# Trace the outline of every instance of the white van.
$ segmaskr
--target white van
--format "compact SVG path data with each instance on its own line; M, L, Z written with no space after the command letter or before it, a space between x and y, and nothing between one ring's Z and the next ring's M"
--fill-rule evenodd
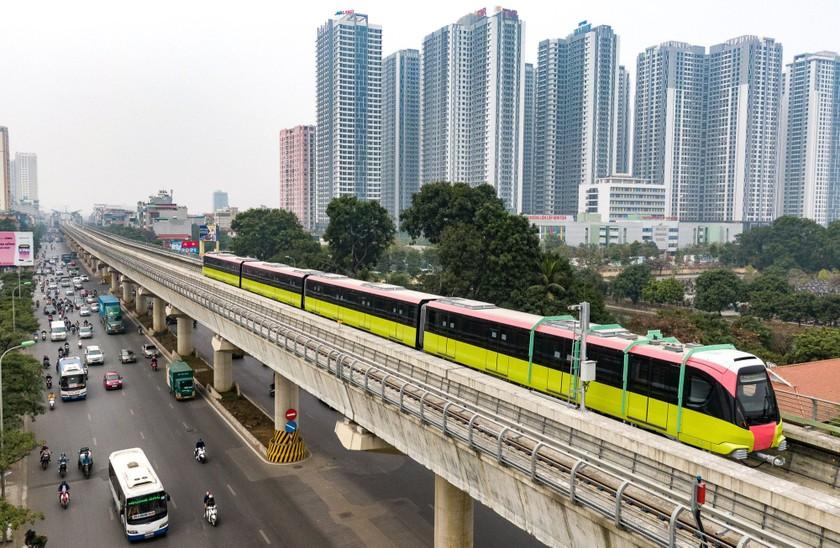
M65 341L67 338L66 328L63 321L53 321L50 325L50 341Z

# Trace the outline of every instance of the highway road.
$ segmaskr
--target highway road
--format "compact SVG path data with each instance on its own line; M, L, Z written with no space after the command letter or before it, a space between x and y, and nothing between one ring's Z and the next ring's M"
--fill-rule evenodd
M143 339L129 323L125 335L105 335L94 315L95 337L88 343L101 345L106 357L105 366L91 366L87 401L57 403L56 410L39 417L31 426L39 439L45 439L55 455L49 469L42 471L35 455L27 463L28 506L45 514L45 521L35 525L38 531L49 536L51 546L113 547L127 542L115 514L107 480L107 456L111 451L136 446L143 447L172 499L170 506L170 534L152 544L163 546L431 546L433 538L434 474L405 456L345 452L333 434L337 414L307 394L301 393L301 428L313 457L294 466L265 465L201 398L180 403L167 393L163 370L153 372L142 357L137 364L121 365L118 358L120 348L131 348L138 352ZM536 540L477 502L475 510L475 546L541 546ZM266 410L274 409L268 390L272 373L249 357L234 362L235 381ZM56 492L59 481L56 456L63 450L70 458L71 503L67 511L59 508ZM206 488L215 493L220 509L220 523L214 530L202 518L201 499ZM94 450L95 472L86 480L75 466L78 449L85 444ZM121 391L105 392L101 376L110 369L122 373L126 387ZM203 466L192 460L192 448L199 435L207 442L209 461ZM201 355L210 355L210 333L200 325L193 337ZM58 343L38 342L32 354L56 360ZM84 285L105 292L108 286L93 281ZM71 347L76 354L76 339L71 336ZM39 313L43 326L47 318Z

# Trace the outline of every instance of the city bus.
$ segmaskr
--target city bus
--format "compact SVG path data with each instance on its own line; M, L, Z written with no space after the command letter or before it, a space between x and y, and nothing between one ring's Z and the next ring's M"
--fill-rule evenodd
M67 338L66 327L64 321L53 321L50 325L50 340L54 342L57 341L65 341Z
M145 454L139 447L112 452L109 457L109 482L115 506L125 533L130 541L141 540L164 535L168 532L168 519L167 502L169 498Z
M86 399L86 383L87 377L79 356L59 359L59 393L62 401L82 399Z

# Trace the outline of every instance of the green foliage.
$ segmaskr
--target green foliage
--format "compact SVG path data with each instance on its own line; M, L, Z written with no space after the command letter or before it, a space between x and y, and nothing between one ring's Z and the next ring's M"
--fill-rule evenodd
M743 301L745 296L744 284L733 271L723 269L717 269L704 272L697 279L695 283L696 290L695 307L701 310L720 313L725 307L734 306L736 302Z
M12 218L2 218L0 221L0 231L18 231L19 227L17 222Z
M16 506L11 504L5 500L0 499L0 523L10 525L13 531L17 530L25 524L34 524L35 521L45 519L42 513L34 511L22 506Z
M549 254L543 256L539 263L537 283L528 288L529 291L534 290L541 301L549 305L564 298L568 292L572 275L572 270L571 266L567 260L556 255Z
M385 209L377 202L360 200L352 196L344 196L333 199L329 204L326 212L330 222L324 234L324 240L328 243L335 265L356 276L360 271L369 269L377 263L385 251L393 242L396 230L393 222Z
M435 248L425 248L422 251L409 246L396 243L388 248L383 254L375 268L381 272L395 272L406 273L411 277L415 277L421 274L425 270L429 270L435 267L437 257L436 253L431 252Z
M632 265L625 268L621 272L612 283L611 288L613 295L619 298L629 298L635 305L640 300L643 290L650 280L651 276L650 267L646 265L643 264L639 265Z
M480 209L490 207L504 211L504 204L496 195L495 189L489 185L483 185L472 187L464 183L437 182L423 185L420 191L412 196L411 206L401 214L401 228L414 239L423 236L436 245L443 240L445 230L450 226L472 224Z
M2 381L4 422L7 427L22 427L22 418L26 416L33 417L44 412L43 399L43 380L41 376L41 365L38 360L27 354L19 352L10 352L4 359L2 365Z
M661 280L651 279L642 291L642 297L645 301L657 304L683 304L685 289L682 283L674 278L668 278Z
M3 434L4 434L3 447L0 451L0 498L5 499L5 478L7 470L15 463L27 456L35 447L39 446L38 442L35 438L34 433L21 430L17 428L9 428L8 421L4 416L5 427Z
M733 262L744 265L749 264L761 270L775 265L787 268L796 267L808 272L816 272L823 268L834 268L840 265L840 221L836 221L826 228L809 219L786 216L778 218L771 226L755 228L738 236L736 242Z
M130 226L115 225L111 225L103 228L104 231L111 233L117 236L141 242L159 245L160 241L153 231Z
M294 214L286 210L261 208L248 210L239 214L232 222L232 229L237 235L231 242L231 248L236 255L254 257L261 260L288 263L292 263L296 266L318 267L323 255L320 245L312 236L303 230L302 226Z
M819 328L815 329L807 329L793 337L793 348L787 357L788 363L799 363L824 359L837 358L840 354L840 329L828 328Z
M758 292L769 292L781 294L785 294L790 293L791 289L783 271L779 269L769 269L760 274L749 284L747 288L749 292L751 303L753 300L752 295Z

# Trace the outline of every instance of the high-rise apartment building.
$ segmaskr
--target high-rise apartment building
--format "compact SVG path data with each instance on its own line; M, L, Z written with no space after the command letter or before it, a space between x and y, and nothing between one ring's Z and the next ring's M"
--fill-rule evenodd
M11 192L11 179L9 149L9 143L8 128L0 125L0 211L6 211L10 210L12 205Z
M382 89L382 204L398 225L401 212L410 206L412 197L420 187L420 56L418 49L399 50L383 60Z
M326 208L333 197L349 195L362 199L381 201L381 126L382 114L381 49L382 31L380 26L369 24L368 16L347 10L339 12L318 29L316 50L317 62L317 137L316 223L321 230L327 226Z
M539 45L536 83L534 211L539 214L573 214L577 212L579 186L610 175L615 163L615 142L614 133L616 125L619 38L610 27L605 25L594 27L584 21L568 38L544 40Z
M615 123L613 153L614 163L611 172L613 174L630 174L630 75L623 65L618 67L616 87Z
M24 203L29 204L33 204L38 201L37 154L33 153L17 152L12 163L13 167L10 171L12 172L13 188L13 203L18 204Z
M465 182L471 185L491 184L510 211L521 211L524 68L522 57L523 26L516 11L499 8L489 16L484 8L426 36L423 41L422 140L422 182Z
M779 153L779 184L777 188L777 206L780 214L805 217L825 225L840 218L840 55L833 52L797 55L788 67L783 97Z
M524 106L523 113L523 159L522 182L522 214L534 214L534 168L535 110L536 95L534 66L530 63L525 63L524 93L523 102Z
M302 125L293 128L281 130L279 136L280 200L280 207L295 214L305 229L309 231L315 229L316 193L316 126Z
M230 207L229 202L229 197L227 192L219 190L213 192L213 212L220 210L226 209Z

